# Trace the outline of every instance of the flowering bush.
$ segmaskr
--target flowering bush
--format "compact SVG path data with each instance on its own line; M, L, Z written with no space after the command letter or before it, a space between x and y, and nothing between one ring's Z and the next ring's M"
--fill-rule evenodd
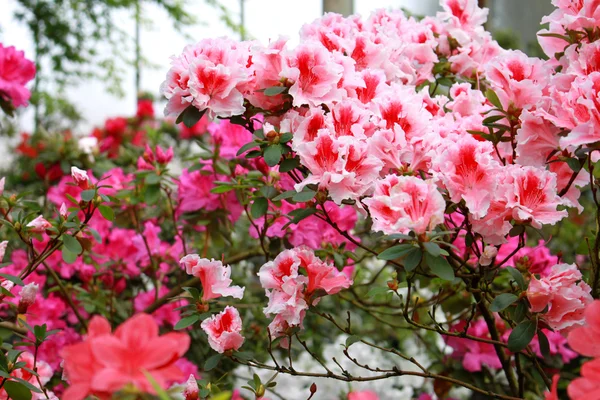
M397 11L378 11L366 19L328 14L301 29L299 46L289 46L283 38L265 45L222 38L203 40L174 57L161 91L167 101L164 120L156 117L151 99L140 99L135 117L114 117L85 137L75 137L68 132L24 134L11 173L0 181L1 241L2 344L0 397L16 399L42 398L275 399L393 399L544 398L600 399L598 320L600 289L600 201L598 197L599 66L600 6L594 1L558 1L539 36L547 61L502 49L483 28L488 13L473 0L443 0L443 12L419 20ZM19 88L4 95L17 107L25 102L23 79L0 69L0 75ZM596 227L588 226L585 216L594 214Z

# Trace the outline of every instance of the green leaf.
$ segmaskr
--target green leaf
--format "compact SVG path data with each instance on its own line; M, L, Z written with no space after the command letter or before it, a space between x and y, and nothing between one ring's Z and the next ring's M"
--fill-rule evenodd
M10 281L19 286L23 286L25 285L23 281L17 276L12 275L4 273L0 273L0 277L2 277Z
M508 266L506 268L510 274L521 290L525 290L527 289L527 285L523 276L518 270L512 267Z
M272 186L263 186L259 191L265 198L270 199L274 198L278 193L277 189L276 189Z
M273 86L264 90L264 92L265 96L269 96L269 97L278 95L286 91L287 89L287 87L283 86Z
M351 335L346 339L345 344L346 348L350 347L353 344L360 341L361 340L360 337L359 337L355 335Z
M393 246L387 249L380 253L377 257L382 260L393 260L404 257L410 252L414 250L418 250L419 249L411 244L398 244L400 245Z
M160 196L160 185L148 185L147 187L146 185L146 190L144 196L144 200L148 205L152 205L156 203L158 200Z
M316 193L315 191L309 190L303 190L303 191L296 194L292 197L292 200L296 202L307 202L311 200L315 197Z
M490 311L494 312L498 312L503 310L515 302L519 299L516 295L509 293L503 293L494 298L490 306Z
M272 167L278 164L281 158L282 154L282 146L278 144L274 144L276 145L271 145L267 147L264 151L264 159L265 161L268 166Z
M281 135L279 139L279 143L286 143L292 140L293 138L293 133L289 132L286 132Z
M538 330L537 335L538 333L538 340L540 348L540 351L544 359L549 360L551 355L550 353L550 349L549 342L547 337L542 330Z
M88 189L90 190L85 190L81 192L81 199L84 201L88 202L92 200L94 198L96 193L95 189Z
M21 383L17 382L13 380L9 380L4 382L4 388L11 399L16 400L31 400L32 394L30 390L26 386Z
M444 280L448 281L452 281L455 277L454 270L445 258L441 256L439 257L435 257L428 253L426 253L425 256L426 261L432 273Z
M114 211L110 206L106 205L103 204L98 206L100 213L105 219L109 221L113 221L114 219Z
M222 354L218 353L207 359L204 365L204 371L209 371L215 368L219 363L222 357Z
M485 118L482 122L483 125L486 125L494 123L500 120L505 118L505 116L503 115L495 115L493 116L492 116Z
M190 105L179 115L176 121L176 124L183 122L184 125L189 128L193 127L202 117L206 113L208 109L205 109L201 111L194 106Z
M73 253L78 255L79 254L84 250L78 240L75 237L65 234L62 237L64 245L69 251Z
M216 194L220 194L229 192L235 189L232 185L220 185L222 186L218 186L211 189L210 192Z
M236 154L238 156L242 155L242 154L250 149L257 147L258 147L258 143L254 141L247 143L240 148Z
M576 172L580 171L582 167L580 166L582 165L578 159L576 158L568 158L566 161L569 167L575 172Z
M186 328L192 325L198 321L200 319L198 314L195 314L190 316L183 318L177 322L174 328L176 330L181 330Z
M417 268L421 261L423 254L420 248L415 248L408 253L406 255L403 259L402 263L406 272L410 272Z
M536 322L529 320L527 320L522 322L514 328L510 335L508 339L508 347L511 352L518 352L526 348L527 346L532 340L536 332L537 326Z
M525 300L521 300L517 305L514 310L512 314L512 319L517 323L521 322L524 318L528 309L527 304Z
M71 264L75 262L78 256L78 254L71 252L68 248L64 247L62 249L62 257L64 262L68 264Z
M302 220L318 212L316 208L299 208L301 209L297 209L290 212L289 215L293 217L292 222L292 223L296 223L296 224Z
M278 170L282 173L283 173L291 171L299 166L299 160L298 156L293 158L287 158L282 161Z
M289 190L280 194L272 199L274 201L279 201L285 199L292 198L297 192L294 190Z
M368 291L367 296L368 297L370 298L385 294L389 292L389 288L385 287L373 287Z
M145 178L145 180L144 180L147 185L151 185L159 183L161 181L161 177L155 173L154 172L150 172Z
M439 246L438 244L431 242L423 242L422 244L427 253L434 257L438 257L442 254L442 250Z
M263 216L267 213L268 209L268 201L265 197L260 197L255 199L251 207L250 212L252 218L257 219Z
M492 89L488 88L486 91L485 95L492 105L501 110L502 110L502 105L497 95Z

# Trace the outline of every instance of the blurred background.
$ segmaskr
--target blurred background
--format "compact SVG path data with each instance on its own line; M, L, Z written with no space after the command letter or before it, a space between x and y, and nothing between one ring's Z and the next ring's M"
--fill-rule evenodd
M206 37L227 36L267 42L281 35L289 37L292 44L297 42L298 31L304 23L311 22L327 11L367 16L377 8L402 8L415 15L430 15L439 10L438 0L0 0L0 42L21 49L40 66L33 89L32 106L21 112L18 119L2 125L4 132L33 131L36 127L54 130L68 128L84 132L101 123L108 117L135 114L137 93L145 92L158 98L158 89L169 67L169 56L180 53L185 45ZM550 0L479 0L480 5L491 8L487 28L504 47L521 49L531 55L539 55L534 34L539 30L541 17L552 10Z

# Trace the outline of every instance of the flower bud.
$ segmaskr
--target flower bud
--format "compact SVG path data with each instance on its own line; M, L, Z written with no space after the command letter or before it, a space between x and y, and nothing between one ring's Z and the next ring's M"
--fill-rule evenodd
M498 254L498 249L494 246L489 246L489 245L485 247L483 252L479 260L479 264L482 266L489 266L492 262L493 258Z
M199 390L197 382L194 376L195 375L190 375L186 383L186 387L184 389L183 393L185 400L198 400L199 398Z
M64 202L63 202L59 210L59 213L62 218L67 219L68 215L68 211L66 206Z
M0 263L1 263L5 254L6 249L8 244L8 241L4 241L0 242Z
M72 168L71 166L71 175L74 181L81 189L85 190L89 189L90 185L89 179L86 171L85 171L73 166Z
M3 176L0 180L0 196L2 196L4 191L5 182L5 178Z
M257 388L255 393L256 399L260 399L265 395L266 389L264 385L262 384L260 384L258 388Z
M36 283L30 283L22 288L19 294L21 298L18 305L18 309L19 313L23 314L27 312L28 307L34 304L39 287Z
M33 220L26 225L33 232L38 233L42 233L48 229L52 227L52 226L48 221L43 218L43 216L39 216ZM15 225L15 230L16 228L16 223Z

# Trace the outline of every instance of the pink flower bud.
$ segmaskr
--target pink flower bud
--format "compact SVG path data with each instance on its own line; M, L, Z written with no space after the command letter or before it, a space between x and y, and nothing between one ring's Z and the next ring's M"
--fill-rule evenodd
M184 389L183 393L185 400L198 400L199 398L199 390L198 385L196 379L194 375L190 375L188 380L187 380L185 389Z
M46 230L52 227L52 226L48 221L43 218L43 216L39 216L33 220L29 223L26 226L31 229L32 232L42 233Z
M8 241L4 241L0 242L0 262L2 262L8 243Z
M12 290L15 284L11 281L7 280L5 280L0 283L0 286L8 291Z
M162 164L166 164L170 162L172 160L173 156L173 149L174 148L170 147L165 152L160 146L156 146L156 158L158 163Z
M39 287L38 284L30 283L23 287L20 292L21 299L19 303L19 309L22 305L25 309L34 304Z
M497 248L494 246L486 246L479 260L479 264L482 266L488 266L492 263L493 258L497 256L498 252Z
M89 179L86 171L85 171L73 166L72 168L71 166L71 175L74 181L81 189L85 190L89 188Z
M2 196L4 191L5 182L5 178L3 176L0 180L0 196Z
M68 211L66 206L64 202L63 202L59 210L59 215L65 219L68 217Z

